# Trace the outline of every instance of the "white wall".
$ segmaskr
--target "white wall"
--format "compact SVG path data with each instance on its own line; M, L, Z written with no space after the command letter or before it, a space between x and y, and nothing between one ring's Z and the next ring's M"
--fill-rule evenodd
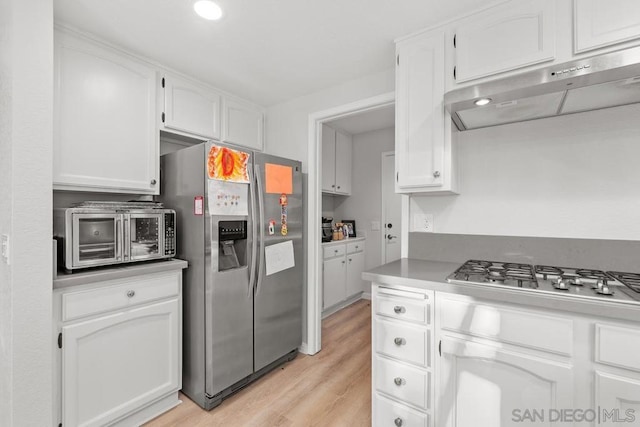
M381 236L382 230L374 231L370 228L371 221L381 221L381 172L382 152L394 150L395 134L395 127L354 135L353 139L352 172L352 196L336 199L335 218L338 221L345 219L356 219L356 234L361 237L366 235L365 250L365 269L371 269L381 265Z
M393 92L395 87L395 78L394 69L392 68L386 71L346 82L340 85L315 93L269 107L266 116L266 133L265 152L272 154L295 159L303 162L303 172L308 172L307 157L308 131L308 123L310 114L389 92Z
M53 339L51 326L52 312L52 226L51 222L52 190L53 24L53 5L51 0L5 0L0 2L0 233L9 235L11 240L10 265L0 259L0 426L51 426L52 402L52 353Z
M459 157L460 183L458 196L413 197L411 203L411 212L434 213L434 232L441 233L640 240L640 104L459 133Z

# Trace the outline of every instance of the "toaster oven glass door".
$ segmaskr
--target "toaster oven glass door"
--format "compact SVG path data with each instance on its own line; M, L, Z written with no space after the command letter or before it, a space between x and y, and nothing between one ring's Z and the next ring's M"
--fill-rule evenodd
M95 266L122 262L121 220L122 216L118 214L79 214L73 214L73 264L74 268L87 266Z
M126 253L131 261L143 260L161 257L164 253L160 251L164 248L163 235L160 231L164 228L162 222L163 218L162 214L137 214L131 213L125 217L125 242L128 242L129 246Z

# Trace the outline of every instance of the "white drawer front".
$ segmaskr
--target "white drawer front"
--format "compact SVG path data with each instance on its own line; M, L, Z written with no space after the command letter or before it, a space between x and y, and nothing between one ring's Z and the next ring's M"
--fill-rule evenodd
M375 309L377 314L403 320L418 322L424 324L430 323L429 316L429 306L425 299L421 300L415 300L397 297L389 297L378 294L375 300Z
M335 246L324 247L323 250L323 259L327 259L335 257L344 256L345 254L345 245L333 245Z
M364 247L364 242L360 241L362 242L358 242L348 243L346 246L347 253L349 254L363 251Z
M440 324L442 329L519 345L524 347L551 352L570 357L573 353L573 323L572 319L530 312L524 310L518 311L508 308L487 305L475 302L442 298L438 300Z
M640 371L640 359L638 355L640 354L640 328L634 328L622 326L595 324L595 338L596 348L595 361L600 363L633 370Z
M387 399L375 393L375 414L373 424L376 427L430 427L428 414L421 413L410 408Z
M430 331L424 327L401 323L388 322L376 318L375 322L376 334L376 351L386 355L422 366L430 367L429 352L429 337Z
M62 320L67 321L95 314L123 308L134 305L178 295L181 272L172 272L158 275L134 277L120 282L116 282L111 285L106 282L104 287L62 294Z
M378 357L376 357L376 390L387 394L423 409L429 409L429 403L430 375L427 371L407 365Z

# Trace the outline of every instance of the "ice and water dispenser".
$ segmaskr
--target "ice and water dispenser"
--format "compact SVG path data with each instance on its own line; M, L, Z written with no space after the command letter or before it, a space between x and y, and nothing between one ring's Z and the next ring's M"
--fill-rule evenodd
M218 225L218 237L219 241L218 262L218 271L223 271L237 268L247 266L247 221L241 220L236 220L232 221L220 221Z

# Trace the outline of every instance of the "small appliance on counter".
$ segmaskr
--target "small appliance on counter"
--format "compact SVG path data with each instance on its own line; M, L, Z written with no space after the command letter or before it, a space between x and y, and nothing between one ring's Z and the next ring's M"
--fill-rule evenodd
M322 242L328 242L332 241L332 228L333 218L327 217L322 217Z
M140 201L136 202L87 201L73 207L54 209L53 226L54 236L58 243L58 263L68 271L85 268L175 257L176 252L176 239L175 232L176 214L174 210L164 209L161 203Z

